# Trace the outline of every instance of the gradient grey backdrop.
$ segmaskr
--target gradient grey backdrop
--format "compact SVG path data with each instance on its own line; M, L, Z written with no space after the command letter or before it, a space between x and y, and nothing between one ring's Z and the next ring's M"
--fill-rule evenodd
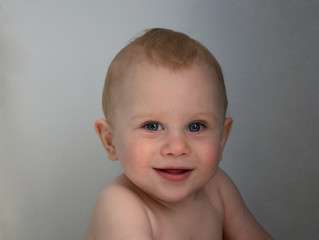
M95 119L102 117L101 94L106 70L112 58L132 37L147 27L166 27L184 32L199 40L213 52L223 67L229 99L229 114L234 120L234 125L222 165L237 184L248 206L264 227L277 239L319 239L319 182L318 176L319 134L318 130L319 88L319 1L277 0L205 0L164 1L72 0L0 0L1 33L0 38L0 192L0 240L42 240L83 239L95 200L103 187L121 172L119 164L108 161L105 153L93 129Z

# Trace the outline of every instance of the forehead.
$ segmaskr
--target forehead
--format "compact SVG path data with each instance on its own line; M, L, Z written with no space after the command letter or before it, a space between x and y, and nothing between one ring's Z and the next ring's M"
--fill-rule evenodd
M185 81L179 81L178 84L185 84L189 83L196 84L204 84L211 87L217 90L219 84L218 77L214 68L213 68L207 64L202 63L194 64L188 67L178 68L178 69L166 67L159 64L142 61L143 62L135 63L131 64L122 75L123 76L119 82L118 86L119 90L123 90L127 87L136 87L140 85L148 85L148 83L154 84L155 82L160 83L168 79L172 81L165 81L168 83L167 88L172 85L180 79L185 79Z
M216 104L220 95L217 77L215 71L207 66L203 65L195 65L186 69L173 70L163 67L154 65L147 63L136 64L128 69L120 84L117 85L113 92L114 110L126 108L124 109L129 112L133 108L141 109L143 107L150 107L152 102L153 108L158 108L165 107L170 108L170 104L164 104L167 100L172 104L179 104L180 100L184 102L183 107L190 104L194 107L211 107L211 103Z

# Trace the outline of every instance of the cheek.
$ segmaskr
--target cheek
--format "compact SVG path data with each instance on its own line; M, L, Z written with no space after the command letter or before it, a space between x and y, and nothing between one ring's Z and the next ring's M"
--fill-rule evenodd
M125 141L121 142L118 153L118 158L123 168L137 168L141 169L146 166L149 165L151 157L155 154L153 154L153 149L146 142L142 140L131 136L132 137L127 137L128 141ZM133 139L135 140L130 140Z
M207 144L206 146L205 144L201 150L199 160L200 158L199 169L198 167L199 173L205 181L206 181L212 178L215 174L219 166L220 158L221 160L220 153L220 147L212 144Z
M218 164L220 157L220 153L221 147L219 141L209 141L211 142L207 142L200 145L200 149L199 153L203 162L208 165L213 165Z

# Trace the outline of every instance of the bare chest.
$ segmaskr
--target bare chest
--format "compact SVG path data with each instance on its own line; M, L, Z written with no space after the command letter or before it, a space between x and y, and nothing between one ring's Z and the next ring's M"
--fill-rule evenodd
M219 212L210 206L194 212L190 212L186 214L177 215L171 214L160 214L157 216L153 226L154 240L222 240L223 219Z

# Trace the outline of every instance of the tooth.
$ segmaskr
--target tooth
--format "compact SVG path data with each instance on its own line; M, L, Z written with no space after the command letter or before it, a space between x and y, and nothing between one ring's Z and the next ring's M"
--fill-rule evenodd
M187 170L181 169L165 169L163 170L171 174L180 174L185 172Z

